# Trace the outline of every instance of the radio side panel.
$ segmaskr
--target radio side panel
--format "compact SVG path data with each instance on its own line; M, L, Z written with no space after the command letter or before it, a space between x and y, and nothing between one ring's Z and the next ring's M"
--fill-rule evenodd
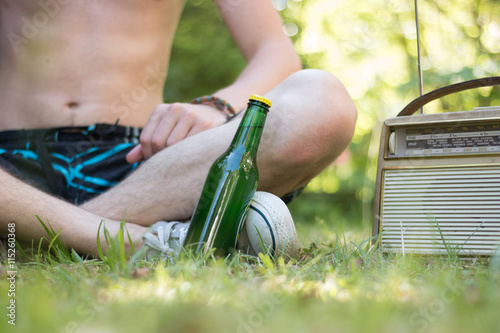
M387 121L385 121L382 126L380 144L378 159L374 198L373 216L372 235L373 239L372 243L376 242L378 235L380 231L380 209L381 205L382 183L382 171L385 166L385 160L386 150L388 139L388 130Z

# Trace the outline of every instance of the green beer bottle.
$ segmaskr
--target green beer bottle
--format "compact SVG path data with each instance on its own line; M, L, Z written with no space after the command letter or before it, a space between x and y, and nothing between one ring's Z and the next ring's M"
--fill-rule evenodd
M235 247L239 233L258 184L258 173L256 159L258 147L268 111L271 106L271 101L261 96L251 94L246 110L230 146L211 166L200 197L196 207L183 245L185 249L197 255L204 254L214 247L215 255L224 256L230 253Z

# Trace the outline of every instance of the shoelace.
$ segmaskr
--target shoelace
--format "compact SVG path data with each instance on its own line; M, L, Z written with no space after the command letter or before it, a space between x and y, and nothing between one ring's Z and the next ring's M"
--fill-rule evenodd
M145 240L145 244L152 249L156 250L160 252L162 257L177 257L181 249L187 233L187 227L181 227L175 230L173 228L181 222L165 222L160 225L154 227L152 231L147 233L143 235L143 239ZM156 231L156 235L152 233Z

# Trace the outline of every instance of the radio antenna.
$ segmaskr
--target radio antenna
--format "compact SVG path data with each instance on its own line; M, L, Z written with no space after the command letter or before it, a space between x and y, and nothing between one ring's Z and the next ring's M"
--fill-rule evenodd
M420 41L419 22L418 9L417 0L414 0L415 10L416 33L417 41L417 60L418 76L419 88L419 92L420 98L423 94L423 79L421 63L421 46L420 48L421 43ZM420 112L420 114L424 114L423 107L421 107Z

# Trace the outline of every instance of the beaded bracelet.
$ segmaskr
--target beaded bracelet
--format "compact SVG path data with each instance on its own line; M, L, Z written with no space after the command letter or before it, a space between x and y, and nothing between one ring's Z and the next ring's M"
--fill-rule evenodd
M224 113L229 120L232 117L236 114L235 110L227 101L215 96L207 95L209 96L204 96L196 98L190 101L190 104L205 104L210 105L215 107L223 113Z

